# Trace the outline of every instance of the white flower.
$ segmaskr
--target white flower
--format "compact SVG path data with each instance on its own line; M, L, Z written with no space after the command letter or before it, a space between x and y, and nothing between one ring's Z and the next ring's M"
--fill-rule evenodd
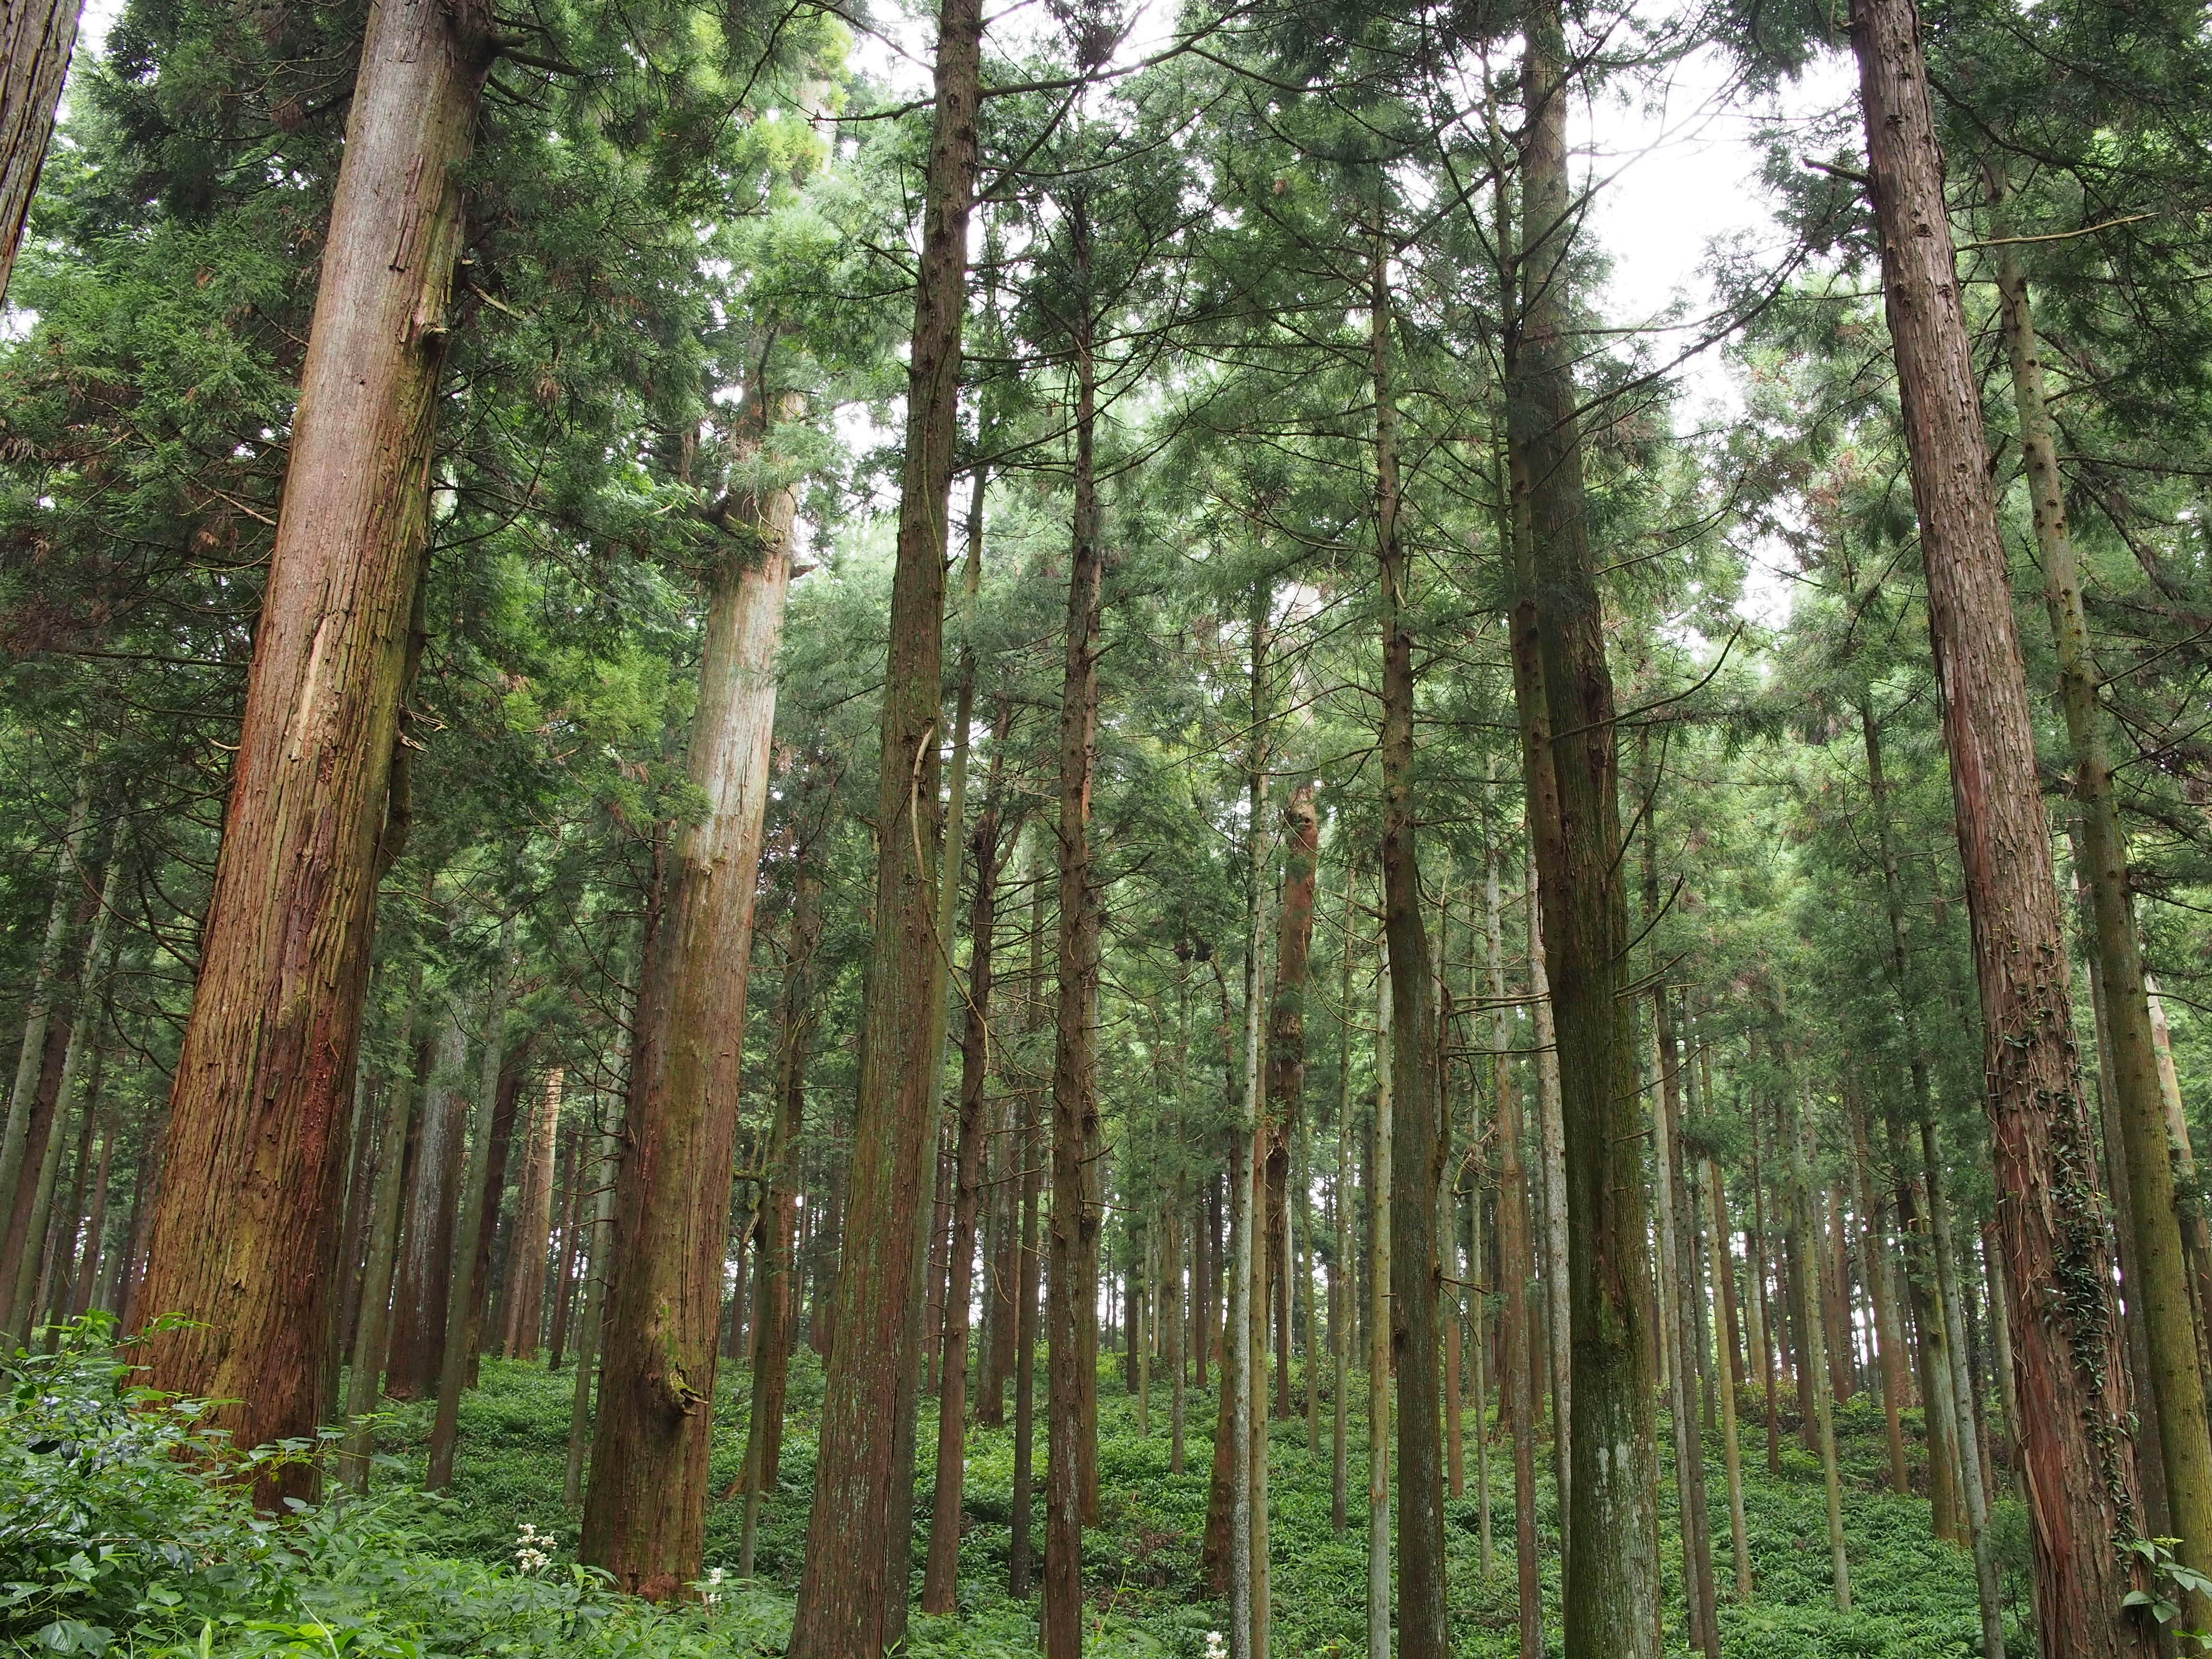
M1224 1634L1218 1631L1209 1631L1206 1634L1206 1659L1227 1659L1228 1650Z
M552 1533L540 1533L532 1522L521 1522L519 1525L514 1558L520 1570L527 1574L537 1572L550 1564L551 1557L548 1551L558 1542Z

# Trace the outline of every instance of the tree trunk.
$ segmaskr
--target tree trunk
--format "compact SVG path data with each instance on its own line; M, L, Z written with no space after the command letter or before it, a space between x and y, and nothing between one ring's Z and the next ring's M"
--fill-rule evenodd
M1032 1576L1033 1545L1031 1518L1033 1484L1035 1368L1042 1262L1040 1240L1042 1090L1036 1074L1025 1074L1021 1096L1021 1123L1016 1143L1016 1164L1021 1173L1021 1208L1018 1260L1016 1323L1016 1402L1009 1564L1009 1595L1016 1600L1026 1600ZM1032 1043L1043 1025L1047 1008L1043 948L1045 892L1033 850L1025 859L1027 884L1031 893L1024 1030Z
M1329 1327L1333 1383L1331 1476L1331 1522L1333 1533L1340 1537L1348 1525L1348 1431L1352 1300L1356 1292L1352 1234L1353 1197L1351 1162L1351 1035L1352 1012L1352 877L1348 868L1346 878L1344 933L1340 944L1340 985L1337 1009L1339 1033L1335 1179L1329 1196L1335 1225L1335 1247L1328 1265Z
M1394 380L1394 309L1384 245L1378 235L1370 264L1370 367L1376 401L1376 545L1382 593L1382 687L1380 743L1383 801L1381 854L1384 916L1391 975L1393 1105L1390 1325L1399 1391L1399 1651L1407 1659L1432 1659L1449 1648L1443 1539L1443 1466L1438 1425L1439 1304L1442 1270L1436 1220L1445 1150L1441 1094L1435 1066L1433 980L1421 899L1413 786L1414 672L1408 604L1409 564L1399 535L1400 495L1397 415Z
M254 649L229 805L204 927L194 1003L175 1073L166 1155L137 1317L182 1313L195 1322L153 1336L140 1350L150 1386L223 1403L206 1419L242 1447L314 1433L333 1403L323 1395L343 1146L386 831L387 797L426 540L435 399L447 342L445 301L465 227L462 180L491 45L488 15L470 1L379 0L370 9L290 438L289 463ZM314 1475L295 1466L259 1495L306 1495Z
M502 1346L507 1358L527 1361L536 1359L543 1320L551 1240L556 1153L564 1072L557 1066L549 1070L543 1091L536 1102L525 1140L526 1161L516 1206L509 1257L507 1304Z
M1853 1143L1853 1166L1862 1215L1862 1250L1873 1309L1892 1490L1899 1496L1908 1495L1911 1489L1901 1417L1906 1390L1905 1358L1897 1323L1889 1256L1881 1206L1872 1176L1864 1113L1847 1099Z
M675 838L665 917L643 962L626 1102L627 1151L616 1204L617 1243L602 1319L603 1376L580 1558L611 1572L617 1585L653 1600L672 1598L702 1574L719 1330L758 867L761 855L776 702L776 665L790 574L796 497L793 485L776 482L738 497L712 587L687 763L689 780L706 796L706 813ZM741 468L769 465L776 427L799 418L799 400L756 379L736 460Z
M797 1330L796 1282L799 1139L803 1134L807 1067L817 1018L814 961L823 931L821 866L811 831L793 847L793 898L777 1008L773 1095L776 1115L764 1161L767 1172L757 1224L760 1242L755 1286L747 1448L738 1480L745 1493L740 1548L740 1577L750 1579L762 1504L778 1483L790 1358ZM800 791L809 807L813 793L828 786L820 770L811 769ZM804 805L793 817L805 821L809 812Z
M59 1022L48 1020L46 1035L66 1034L38 1164L26 1167L28 1208L18 1205L21 1230L16 1243L14 1280L0 1314L5 1319L0 1346L31 1342L39 1319L40 1270L44 1263L55 1187L76 1080L100 1021L95 1008L86 1004L105 976L108 961L107 939L121 859L111 857L75 979L76 1012ZM90 1101L84 1115L89 1123Z
M594 1380L599 1370L600 1338L607 1285L611 1276L616 1188L623 1160L621 1137L610 1130L599 1133L594 1183L595 1195L586 1259L563 1491L565 1504L572 1508L582 1499Z
M481 1042L479 1086L471 1122L453 1245L453 1277L436 1406L429 1442L426 1490L439 1491L450 1485L460 1397L475 1358L479 1332L477 1291L481 1285L486 1239L496 1218L495 1177L503 1176L504 1140L511 1133L513 1097L505 1096L506 1020L516 970L514 950L517 921L512 915L501 925ZM507 1123L500 1125L502 1104L507 1108Z
M1741 1603L1750 1601L1753 1585L1741 1471L1737 1403L1741 1378L1723 1376L1717 1379L1722 1404L1722 1430L1729 1512L1736 1599ZM1718 1163L1705 1162L1717 1246L1717 1261L1724 1285L1732 1284L1733 1270L1728 1262L1729 1232L1725 1188ZM1732 1360L1736 1356L1735 1304L1732 1295L1723 1297L1724 1330Z
M1495 848L1486 850L1485 878L1488 981L1492 1012L1491 1035L1499 1157L1497 1194L1501 1298L1501 1409L1512 1423L1515 1498L1515 1538L1520 1659L1544 1659L1534 1448L1536 1392L1531 1338L1533 1261L1526 1175L1522 1152L1522 1112L1514 1058L1514 1018L1506 990L1503 944L1503 914Z
M1097 1431L1084 1373L1085 1354L1096 1353L1096 1219L1086 1170L1098 1136L1096 1066L1101 926L1089 830L1097 760L1103 558L1094 467L1096 380L1087 290L1073 301L1082 311L1074 331L1075 437L1074 505L1059 731L1057 1008L1052 1092L1052 1197L1048 1313L1050 1394L1042 1644L1048 1659L1079 1659L1082 1620L1082 1533L1085 1517L1085 1441ZM1091 228L1086 202L1079 191L1068 204L1067 225L1079 273L1088 273Z
M1839 1473L1837 1462L1831 1393L1826 1382L1827 1345L1823 1323L1810 1306L1818 1289L1807 1283L1813 1272L1806 1247L1813 1233L1808 1212L1812 1204L1808 1152L1810 1131L1804 1119L1784 1107L1782 1132L1787 1147L1787 1190L1784 1196L1786 1229L1801 1243L1790 1257L1791 1300L1801 1310L1799 1367L1802 1392L1811 1407L1808 1426L1822 1468L1835 1603L1839 1611L1849 1612L1851 1605L1847 1547L1842 1524Z
M365 1419L376 1410L390 1329L391 1303L410 1146L414 1141L415 1102L428 1064L428 1046L417 1047L412 1037L421 1000L422 969L418 958L397 1046L412 1062L390 1081L381 1133L382 1155L370 1204L369 1241L345 1404L349 1429L338 1464L340 1476L356 1492L367 1491L374 1435Z
M2125 1386L2091 1128L2079 1091L2062 926L2005 558L1988 477L1978 380L1972 362L1943 193L1943 171L1912 0L1854 0L1850 31L1859 63L1873 199L1881 238L1885 295L1918 513L1958 832L1984 1017L1987 1091L2021 1399L2021 1451L2030 1492L2039 1629L2047 1650L2087 1659L2143 1650L2148 1633L2120 1609L2132 1575L2111 1541L2132 1528L2136 1484L2126 1429Z
M400 1273L387 1365L386 1392L396 1400L410 1401L433 1395L441 1370L465 1102L460 1085L467 1047L466 1009L459 1006L449 1012L428 1067L428 1088L412 1162Z
M55 1015L58 983L72 919L87 896L82 860L93 797L94 748L88 742L81 763L78 786L61 848L57 854L46 922L26 1006L22 1035L3 1130L0 1130L0 1218L8 1224L8 1237L0 1242L0 1297L11 1287L21 1236L18 1229L26 1164L34 1169L44 1147L43 1130L34 1142L34 1121L46 1104L46 1121L51 1125L51 1107L42 1097L50 1026ZM10 1307L0 1301L0 1331L10 1328Z
M2129 1300L2141 1298L2148 1366L2142 1378L2155 1402L2169 1524L2178 1540L2177 1559L2200 1573L2212 1573L2212 1432L2207 1427L2204 1374L2199 1363L2196 1309L2181 1228L2137 927L2133 910L2125 836L2118 818L2096 665L2091 653L2080 574L2070 537L2051 422L2045 401L2043 360L2019 245L2006 241L1996 251L1997 283L2024 467L2059 672L2058 697L2069 735L2082 852L2081 874L2091 898L2092 940L2104 991L2104 1026L2121 1145L2106 1152L2124 1164L2129 1190ZM2212 1626L2212 1598L2191 1592L2183 1597L2182 1626L2191 1630ZM1991 172L2002 237L2003 179Z
M547 1340L548 1370L559 1370L566 1352L574 1302L579 1234L583 1216L581 1196L584 1185L585 1147L580 1132L571 1127L562 1137L559 1162L562 1171L557 1227L557 1252L552 1267L552 1306Z
M1389 1504L1392 1322L1389 1302L1393 1285L1394 1170L1395 1046L1393 1042L1394 999L1387 931L1378 951L1375 1061L1376 1091L1369 1180L1368 1431L1367 1651L1376 1656L1393 1654L1392 1560Z
M1535 628L1556 795L1530 812L1560 1061L1573 1376L1565 1621L1569 1658L1639 1659L1654 1652L1658 1602L1656 1449L1646 1291L1650 1281L1632 1006L1619 992L1627 934L1612 687L1585 517L1581 445L1567 325L1567 252L1573 209L1566 172L1565 47L1557 5L1539 0L1526 20L1522 299L1509 395L1510 432L1527 482L1531 555L1543 575L1534 586Z
M934 106L909 373L907 436L882 726L873 943L862 1017L869 1036L861 1057L836 1338L827 1370L816 1486L789 1659L873 1659L904 1633L912 1514L896 1515L893 1496L912 1475L895 1468L898 1446L911 1443L919 1279L925 1262L919 1206L926 1201L941 1081L931 1070L939 1010L935 881L946 520L955 445L969 216L975 168L981 22L980 0L941 0Z
M988 1053L988 1026L992 989L998 879L1000 875L1002 771L1011 706L1002 700L992 726L994 737L987 796L971 838L975 877L969 917L970 953L961 1046L962 1071L955 1197L946 1310L942 1337L939 1427L932 1520L922 1602L924 1612L946 1615L956 1611L964 1467L969 1310L983 1164Z
M4 296L51 137L72 55L83 0L9 0L0 10L0 296Z

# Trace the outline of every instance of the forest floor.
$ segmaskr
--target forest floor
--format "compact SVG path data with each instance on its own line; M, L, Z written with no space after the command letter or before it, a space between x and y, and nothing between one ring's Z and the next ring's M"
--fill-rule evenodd
M822 1374L811 1353L796 1359L781 1484L764 1510L755 1587L733 1582L742 1504L717 1504L708 1519L707 1561L725 1570L714 1607L639 1616L621 1599L591 1591L572 1571L577 1520L559 1505L573 1373L490 1359L463 1408L456 1481L450 1496L398 1508L401 1551L376 1570L316 1592L347 1623L412 1633L416 1651L711 1656L779 1652L788 1629L811 1484ZM1723 1649L1733 1659L1948 1659L1979 1650L1972 1567L1966 1553L1931 1536L1928 1503L1886 1492L1881 1408L1863 1395L1838 1413L1855 1607L1835 1610L1819 1463L1784 1428L1779 1480L1767 1473L1764 1418L1745 1423L1743 1463L1755 1595L1747 1605L1723 1601ZM1167 1389L1155 1384L1148 1436L1115 1369L1101 1370L1101 1526L1085 1536L1094 1612L1087 1651L1103 1656L1200 1655L1226 1608L1205 1593L1199 1571L1214 1395L1190 1391L1186 1472L1170 1475ZM1364 1392L1354 1377L1351 1401L1352 1525L1340 1537L1329 1525L1329 1407L1323 1401L1321 1455L1310 1455L1304 1417L1273 1423L1269 1491L1276 1655L1323 1656L1364 1653ZM970 1437L959 1615L913 1620L908 1654L988 1658L1036 1652L1034 1605L1006 1598L1013 1455L1011 1432L981 1429ZM1484 1571L1473 1416L1468 1417L1465 1497L1449 1504L1451 1606L1459 1653L1510 1656L1516 1644L1510 1444L1492 1449L1492 1565ZM477 1586L509 1579L522 1523L555 1534L554 1563L537 1574L543 1605L510 1593L479 1601ZM732 1480L744 1444L744 1373L726 1373L717 1413L714 1491ZM2026 1524L2016 1504L2003 1503L1993 1519L2015 1621L2026 1614ZM1671 1478L1660 1492L1670 1651L1686 1652ZM419 1472L428 1406L398 1407L386 1437L397 1455L387 1485ZM1557 1643L1558 1516L1550 1480L1539 1477L1547 1624ZM1717 1437L1707 1442L1717 1572L1725 1597L1733 1576ZM925 1449L915 1547L924 1547L930 1475Z

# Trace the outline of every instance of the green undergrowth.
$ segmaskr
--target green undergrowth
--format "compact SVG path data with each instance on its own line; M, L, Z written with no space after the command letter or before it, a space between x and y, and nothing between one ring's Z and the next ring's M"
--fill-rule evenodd
M464 1405L455 1485L441 1497L419 1492L428 1405L398 1406L385 1421L376 1492L272 1521L197 1471L228 1455L194 1429L190 1413L131 1392L127 1370L89 1340L10 1367L0 1439L0 1652L388 1659L559 1656L569 1659L704 1659L781 1653L790 1626L813 1470L823 1376L811 1353L794 1364L781 1481L766 1505L753 1585L735 1583L739 1504L718 1503L709 1514L704 1600L680 1608L649 1607L614 1593L574 1559L578 1516L560 1503L573 1373L489 1359ZM1838 1413L1855 1607L1835 1610L1819 1465L1784 1428L1780 1478L1767 1473L1765 1418L1747 1409L1743 1450L1754 1596L1735 1602L1719 1445L1707 1443L1724 1652L1737 1659L1951 1659L1979 1648L1971 1561L1931 1535L1927 1503L1879 1489L1886 1462L1880 1407L1857 1400ZM1137 1404L1111 1366L1101 1371L1101 1524L1085 1538L1091 1654L1107 1659L1200 1655L1226 1615L1199 1576L1214 1395L1188 1392L1186 1469L1171 1474L1168 1391L1155 1388L1148 1435L1139 1433ZM1328 1403L1315 1456L1303 1417L1271 1425L1270 1518L1275 1655L1364 1654L1365 1577L1364 1389L1351 1383L1351 1523L1340 1536L1331 1529ZM1007 1599L1013 1440L1006 1430L970 1433L959 1614L914 1620L905 1652L915 1659L1035 1653L1034 1605ZM1477 1437L1469 1414L1463 1496L1448 1504L1450 1593L1459 1653L1506 1656L1517 1650L1510 1444L1490 1453L1492 1547L1485 1571ZM744 1376L726 1376L718 1394L714 1474L718 1494L734 1476L744 1430ZM1659 1492L1669 1650L1687 1653L1671 1479ZM1557 1652L1559 1521L1550 1479L1539 1475L1540 1574ZM2002 1505L1995 1524L2019 1619L2025 1613L2025 1528L2015 1506ZM935 1437L926 1417L915 1538L918 1578ZM519 1555L526 1525L548 1559Z

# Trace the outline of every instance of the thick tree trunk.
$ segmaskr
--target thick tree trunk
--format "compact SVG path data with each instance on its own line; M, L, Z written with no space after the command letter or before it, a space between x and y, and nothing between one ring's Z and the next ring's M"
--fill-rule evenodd
M1048 1659L1079 1659L1082 1621L1082 1532L1085 1517L1085 1441L1097 1431L1085 1375L1086 1354L1096 1353L1096 1218L1091 1203L1090 1154L1098 1138L1096 1066L1101 922L1089 835L1097 758L1103 559L1094 464L1096 385L1086 292L1074 301L1085 309L1075 331L1074 505L1059 731L1057 1008L1052 1092L1052 1196L1048 1310L1050 1395L1042 1641ZM1088 208L1079 194L1071 204L1066 222L1079 271L1088 272Z
M2124 1164L2129 1190L2129 1300L2142 1303L2148 1388L2155 1402L2169 1525L2179 1540L2177 1559L2200 1573L2212 1573L2212 1431L2208 1431L2204 1376L2199 1362L2196 1308L2180 1222L2139 938L2133 909L2125 836L2119 821L2099 685L2045 395L2042 354L2018 244L2008 242L1997 248L1997 283L2024 466L2059 671L2058 696L2069 734L2083 861L2080 873L2091 898L2092 939L2104 991L2104 1026L2120 1143L2107 1154ZM2191 1593L2184 1598L2183 1627L2212 1626L2212 1598Z
M1573 211L1566 167L1565 49L1558 7L1539 0L1525 23L1522 306L1509 394L1510 434L1528 488L1528 523L1535 567L1535 622L1557 805L1539 801L1531 818L1560 1063L1569 1250L1572 1412L1564 1625L1569 1659L1640 1659L1654 1651L1658 1601L1656 1448L1646 1291L1650 1276L1632 1004L1619 994L1627 936L1613 696L1583 499L1582 451L1565 325L1568 245Z
M2088 1659L2143 1650L2148 1632L2120 1608L2131 1574L2112 1542L2133 1528L2135 1493L2124 1378L2091 1127L2080 1094L2062 925L2007 568L1988 474L1978 380L1972 365L1943 192L1943 170L1912 0L1854 0L1850 30L1859 64L1874 208L1881 237L1885 295L1918 513L1954 799L1984 1025L1987 1091L2010 1300L2041 1637L2047 1650Z
M82 0L8 0L0 6L0 296L4 296L49 143L67 76L82 9Z
M894 1513L912 1474L895 1468L899 1446L911 1446L923 1243L921 1214L935 1138L939 1079L933 1073L939 997L936 867L946 520L956 438L968 236L976 159L981 21L981 0L941 0L935 94L909 372L907 437L882 723L874 932L864 1012L866 1033L857 1094L848 1212L812 1508L789 1659L873 1659L904 1634L912 1515Z
M1911 1491L1902 1420L1907 1384L1905 1357L1896 1318L1894 1290L1881 1207L1872 1174L1864 1113L1846 1097L1853 1142L1853 1168L1861 1212L1862 1251L1873 1310L1892 1490L1900 1497Z
M194 1001L174 1079L166 1156L137 1318L179 1312L195 1322L156 1334L139 1351L151 1386L224 1403L209 1419L244 1447L315 1432L334 1404L324 1394L343 1161L399 711L426 540L435 398L448 335L444 307L465 227L461 179L490 49L489 17L471 0L379 0L370 9L290 439L290 460L255 644L229 806L205 924ZM305 1494L313 1473L294 1467L276 1482L286 1493Z
M678 1595L702 1574L714 1386L757 872L761 854L776 702L775 670L790 574L796 493L778 483L738 498L710 599L686 770L708 804L702 818L680 830L672 850L665 920L649 944L641 976L625 1109L627 1148L616 1206L617 1243L602 1318L603 1377L580 1554L634 1593L657 1600ZM752 415L737 445L739 467L763 465L777 425L799 417L798 398L754 382Z

